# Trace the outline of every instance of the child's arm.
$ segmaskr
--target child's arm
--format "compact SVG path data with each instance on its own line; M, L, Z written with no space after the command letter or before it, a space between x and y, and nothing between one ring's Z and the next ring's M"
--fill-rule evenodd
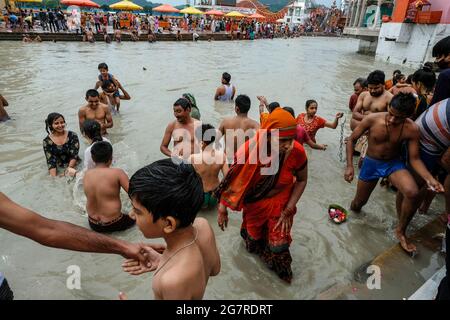
M102 81L100 80L99 79L96 83L95 88L96 90L102 85Z
M123 95L121 95L118 97L122 100L130 100L131 98L131 97L128 93L123 87L119 81L118 84L118 88L122 91Z
M223 176L223 178L225 178L229 170L229 167L227 161L226 155L224 152L223 157L223 163L224 163L221 169Z
M119 181L120 185L124 191L128 193L129 185L129 178L127 174L121 169L119 169Z
M336 119L332 122L327 121L324 126L328 128L336 129L338 124L339 119L343 117L343 113L340 112L336 114L335 118Z

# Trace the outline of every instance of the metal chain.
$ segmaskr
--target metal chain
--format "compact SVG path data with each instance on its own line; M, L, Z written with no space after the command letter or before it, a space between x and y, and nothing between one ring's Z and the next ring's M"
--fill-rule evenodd
M343 157L343 153L344 137L344 126L346 121L346 117L344 115L344 119L342 123L341 124L340 138L339 153L339 158L340 162L342 162L344 161Z

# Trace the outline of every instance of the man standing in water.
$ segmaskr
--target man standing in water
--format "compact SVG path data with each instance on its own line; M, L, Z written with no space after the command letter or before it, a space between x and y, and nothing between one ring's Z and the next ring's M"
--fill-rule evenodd
M79 123L80 131L82 132L83 123L86 119L90 119L95 120L100 123L102 132L102 136L103 135L107 134L107 128L113 128L113 121L110 109L107 105L100 103L100 100L98 91L94 89L91 89L86 92L86 98L87 104L79 109L78 115L79 119Z
M162 142L161 141L160 151L167 156L171 157L173 156L187 159L191 154L198 153L200 149L200 145L195 136L195 129L200 125L200 121L193 119L190 115L192 109L190 101L186 98L180 98L173 104L173 109L176 120L168 124L166 128ZM168 147L173 137L174 143L174 150L170 150Z
M214 100L225 101L223 102L228 102L233 100L236 92L236 90L235 86L230 83L231 79L231 75L226 72L222 74L222 85L217 88L214 98Z
M368 87L368 91L360 93L356 104L354 108L351 123L351 128L353 131L361 121L365 115L376 112L385 112L392 98L392 94L385 90L385 76L384 71L376 70L369 74L367 79Z
M10 119L10 118L8 114L5 109L5 107L9 105L6 99L0 94L0 122L2 122Z
M357 78L353 84L354 89L354 93L352 95L349 100L349 107L350 111L353 111L356 105L359 96L362 92L367 90L367 80L363 78Z
M258 122L248 117L248 112L250 109L251 103L250 98L246 95L238 95L235 101L235 108L236 116L223 119L219 126L219 130L224 137L226 150L226 154L233 157L238 148L250 138L253 137L256 132L259 128Z
M416 252L416 246L409 242L406 236L406 229L415 211L415 203L418 197L418 188L412 176L407 169L400 152L402 144L408 142L409 163L419 176L425 180L429 188L439 192L443 192L443 187L428 171L419 157L419 144L420 132L418 127L409 117L414 113L416 105L416 98L411 94L400 93L391 100L388 112L378 112L366 116L354 130L346 146L347 156L347 166L344 177L349 184L354 178L353 157L353 144L368 130L368 150L360 171L356 194L350 208L358 213L367 202L379 179L388 177L391 183L398 189L402 196L396 205L399 222L395 232L402 248L409 253Z

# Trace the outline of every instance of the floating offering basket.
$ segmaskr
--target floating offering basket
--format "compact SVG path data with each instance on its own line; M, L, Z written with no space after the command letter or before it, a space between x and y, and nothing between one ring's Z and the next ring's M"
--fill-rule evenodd
M328 213L330 218L334 223L339 224L340 224L346 221L348 215L347 210L340 206L336 204L330 204L328 209Z

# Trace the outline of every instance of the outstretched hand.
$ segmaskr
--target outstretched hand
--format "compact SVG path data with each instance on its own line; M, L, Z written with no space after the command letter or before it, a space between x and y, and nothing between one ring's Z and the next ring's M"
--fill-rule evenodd
M343 117L343 113L342 112L338 112L335 117L338 119L342 118Z
M134 275L138 275L147 272L155 271L159 264L162 252L164 252L166 246L163 244L147 244L141 243L139 244L130 244L128 250L123 256L128 259L121 265L124 271Z
M433 178L431 179L426 181L428 188L428 189L437 193L441 193L444 192L444 188L440 182Z
M218 224L222 231L226 230L225 229L228 225L228 214L227 210L225 206L221 204L219 204L218 209Z

